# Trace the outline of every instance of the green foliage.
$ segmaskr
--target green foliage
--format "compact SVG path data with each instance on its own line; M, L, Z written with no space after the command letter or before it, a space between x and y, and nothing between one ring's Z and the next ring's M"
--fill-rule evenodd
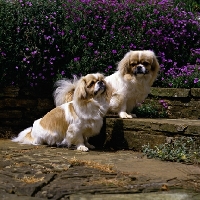
M133 113L136 114L137 117L144 118L164 118L168 117L168 113L167 108L161 107L163 108L160 108L157 106L152 102L153 103L148 103L142 104L139 106L135 108L134 107Z
M179 0L174 0L174 4L177 6L178 6L182 5L184 8L186 10L191 12L200 11L200 1L198 0L185 0L187 1Z
M11 85L17 85L21 86L26 85L34 86L48 83L53 84L57 78L72 78L72 75L80 76L89 73L100 72L110 76L116 69L116 63L120 61L129 50L134 50L151 49L156 53L161 67L160 75L154 85L161 87L200 87L200 69L199 65L200 61L200 42L198 34L200 30L198 15L194 9L192 14L189 7L191 4L183 3L177 0L161 0L157 1L125 0L123 1L111 0L106 1L100 0L18 0L12 1L0 0L0 86Z
M163 144L156 146L152 149L149 145L144 145L142 148L143 153L149 158L157 158L166 161L178 162L193 163L200 163L200 148L199 146L192 137L179 137L181 138L176 138L171 141L168 143Z

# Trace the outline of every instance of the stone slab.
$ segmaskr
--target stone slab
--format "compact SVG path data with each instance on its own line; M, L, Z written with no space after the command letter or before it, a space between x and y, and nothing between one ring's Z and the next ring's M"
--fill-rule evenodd
M166 195L166 192L154 193L149 193L131 194L125 194L127 195L121 194L113 194L95 195L74 195L70 196L70 200L100 200L104 199L113 200L199 200L200 198L200 194L196 193L197 194L183 192L181 191L173 191L175 192L167 193Z
M182 97L188 97L189 95L190 89L174 88L160 88L152 87L151 90L150 94L153 96L160 97L177 97L175 98Z
M178 200L182 197L189 197L200 192L200 182L199 178L200 174L200 167L193 165L187 165L179 163L165 162L153 159L147 159L142 153L130 151L121 151L95 150L87 152L81 152L71 149L50 147L43 145L37 146L14 143L9 140L0 140L0 199L17 199L28 200L51 199L55 200L84 199L105 199L123 198L128 199L135 197L134 199L140 198L145 199L157 196L161 199L165 199L170 200L172 196L177 196ZM176 189L182 189L179 191Z
M176 119L144 119L140 118L128 119L110 118L106 118L104 125L105 125L103 132L105 132L105 138L103 146L107 147L111 147L115 149L132 149L137 151L141 150L143 145L148 144L152 147L156 145L162 144L166 142L169 137L179 137L183 136L196 137L197 143L200 143L200 120ZM101 134L103 138L104 133L101 133Z

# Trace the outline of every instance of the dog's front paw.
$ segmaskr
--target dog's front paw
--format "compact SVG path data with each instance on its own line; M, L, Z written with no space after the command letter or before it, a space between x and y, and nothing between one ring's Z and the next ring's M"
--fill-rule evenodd
M95 146L92 145L87 142L85 142L85 146L89 148L90 149L95 149Z
M130 115L125 112L120 112L119 115L120 118L133 118L132 115Z
M78 151L82 151L86 152L90 150L85 146L83 145L79 145L77 148Z
M137 115L135 114L131 114L132 118L137 118Z
M92 145L88 143L86 146L90 149L95 149L95 146Z

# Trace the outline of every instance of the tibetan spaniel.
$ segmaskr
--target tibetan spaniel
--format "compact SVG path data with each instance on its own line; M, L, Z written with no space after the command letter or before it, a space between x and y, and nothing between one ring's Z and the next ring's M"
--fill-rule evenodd
M75 145L77 148L77 150L84 151L95 148L94 146L88 143L88 138L96 135L99 133L103 123L103 119L109 107L108 88L103 75L99 73L94 74L89 74L85 76L80 78L76 83L76 87L73 92L73 98L68 102L58 106L49 112L42 118L39 119L34 122L32 127L28 128L21 132L19 134L16 138L12 139L13 142L19 142L25 144L31 144L35 145L46 144L51 146L54 145L62 145L70 147L71 145Z
M109 112L118 114L120 118L128 118L137 117L131 113L134 107L143 102L150 92L150 88L157 77L160 67L156 57L153 51L147 50L142 50L140 51L129 51L124 57L118 64L117 71L113 74L105 78L106 83L108 84L112 91L109 107ZM54 92L54 99L56 106L60 105L71 100L75 89L77 86L77 81L76 79L73 81L65 80L61 80L56 83L57 88Z

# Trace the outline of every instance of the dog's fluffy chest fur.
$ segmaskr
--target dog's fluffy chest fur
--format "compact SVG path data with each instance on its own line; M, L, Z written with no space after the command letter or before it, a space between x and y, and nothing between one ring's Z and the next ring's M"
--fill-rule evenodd
M110 76L106 77L106 82L111 85L112 89L113 87L113 92L112 97L110 103L110 109L108 109L112 112L118 112L123 108L121 107L126 107L124 108L127 112L131 112L134 107L137 106L138 103L142 103L149 93L150 91L150 86L149 82L151 77L143 75L143 77L134 77L130 80L126 80L123 76L121 76L119 72L116 72Z

